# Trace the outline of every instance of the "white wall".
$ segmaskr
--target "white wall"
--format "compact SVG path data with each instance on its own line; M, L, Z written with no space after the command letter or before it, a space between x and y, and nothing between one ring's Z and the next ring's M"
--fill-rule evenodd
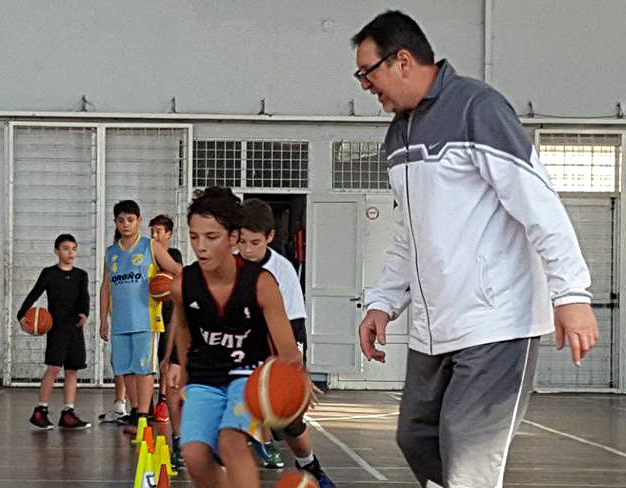
M372 96L361 92L351 76L354 69L354 53L348 39L385 8L400 8L417 19L432 42L437 58L446 57L465 75L482 79L484 0L398 0L386 5L374 0L229 1L207 0L112 0L105 2L93 0L3 0L0 4L0 67L0 110L77 110L84 93L93 104L90 110L105 112L160 113L169 111L169 100L175 95L178 112L254 114L260 109L260 99L265 97L268 113L346 115L353 97L357 114L377 114L380 108ZM559 115L612 115L617 100L626 99L622 81L626 75L626 66L619 62L623 53L623 20L626 15L626 3L622 0L493 0L493 82L512 102L519 113L527 113L527 100L531 100L537 112Z
M0 121L0 226L2 230L0 237L0 384L2 381L4 362L4 351L5 339L7 331L5 312L5 252L4 254L7 225L7 211L6 190L5 186L6 182L5 174L6 170L5 151L5 124Z
M93 0L3 0L0 4L0 67L0 110L77 110L83 93L93 104L90 110L105 112L163 113L169 110L169 100L175 95L178 112L251 114L259 111L261 98L266 98L268 112L286 114L348 114L349 99L354 98L358 114L377 114L380 108L371 95L362 93L351 75L355 69L354 52L348 39L386 7L399 8L418 17L439 53L450 57L462 72L478 78L482 72L482 0L401 0L385 5L373 0L258 1L252 0L215 1L203 0L115 0L104 2Z
M626 103L626 89L624 82L626 75L626 65L622 62L626 45L624 34L624 20L626 16L626 2L622 0L522 0L494 0L495 6L493 14L493 69L492 84L508 97L519 113L527 113L527 101L532 100L535 112L553 115L583 116L614 115L617 100Z

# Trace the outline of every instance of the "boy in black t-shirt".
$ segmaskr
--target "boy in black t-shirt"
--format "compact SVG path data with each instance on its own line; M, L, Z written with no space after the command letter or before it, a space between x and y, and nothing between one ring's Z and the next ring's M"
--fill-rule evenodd
M152 239L159 242L176 262L182 265L182 254L178 249L169 247L169 242L172 236L174 225L172 218L161 213L149 221L149 226ZM165 356L167 340L167 332L171 318L172 306L171 301L164 301L162 304L161 314L165 331L159 334L158 347L158 359L161 366L161 375L164 375L164 367L163 360ZM166 382L162 376L159 385L159 395L157 403L154 409L153 420L157 422L167 422L169 419L169 412L166 395ZM178 435L179 409L174 408L175 412L172 412L172 427L174 431L174 435Z
M65 403L58 425L62 428L75 430L89 428L91 424L83 421L75 414L74 405L78 370L86 368L86 354L83 327L87 321L89 310L88 275L85 271L73 266L77 247L76 239L71 234L61 234L55 239L54 251L58 258L58 264L43 269L35 285L25 299L17 315L20 325L25 328L28 320L25 316L27 311L45 291L47 295L49 311L52 317L52 326L46 337L45 364L48 366L42 377L38 403L29 421L39 429L53 429L53 424L48 417L48 404L55 381L61 369L65 369L64 389Z

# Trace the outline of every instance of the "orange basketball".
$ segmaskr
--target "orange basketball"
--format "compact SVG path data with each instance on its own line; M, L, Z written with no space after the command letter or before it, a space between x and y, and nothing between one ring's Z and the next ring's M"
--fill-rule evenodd
M164 272L159 272L152 276L149 283L149 290L150 294L155 300L160 301L166 301L170 299L170 289L173 278L171 274Z
M37 335L35 336L46 334L52 326L52 317L46 308L38 307L33 307L26 312L25 317L27 320L26 324L23 328L26 332L32 335Z
M302 415L308 405L310 395L307 375L300 367L271 357L261 366L257 368L249 378L246 384L244 393L245 403L252 416L263 422L267 427L278 428L285 427Z
M319 488L319 485L313 476L305 471L289 471L281 477L275 486L275 488Z

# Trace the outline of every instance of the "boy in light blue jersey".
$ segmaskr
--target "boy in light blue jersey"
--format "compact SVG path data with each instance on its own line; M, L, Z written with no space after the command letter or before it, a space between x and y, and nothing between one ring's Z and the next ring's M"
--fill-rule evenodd
M123 376L131 407L131 414L121 419L121 423L136 424L139 416L147 416L154 385L154 375L157 370L157 359L156 355L157 337L156 333L164 331L160 313L160 304L150 297L148 286L149 279L160 269L176 274L182 270L181 266L173 260L161 244L139 234L141 222L140 210L138 204L130 199L116 203L114 207L116 229L120 236L116 243L107 248L103 280L100 293L100 306L101 318L100 337L107 342L111 336L112 361L114 374ZM111 331L108 322L109 309L111 313Z

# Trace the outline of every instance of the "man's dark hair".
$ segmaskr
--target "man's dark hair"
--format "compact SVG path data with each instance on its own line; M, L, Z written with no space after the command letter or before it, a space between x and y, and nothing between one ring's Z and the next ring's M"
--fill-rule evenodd
M412 18L401 12L390 10L379 15L364 27L350 39L354 47L358 47L365 39L371 39L377 45L379 54L381 58L402 49L407 49L420 64L429 65L434 64L434 54L432 48L425 35L419 26Z
M55 239L54 246L55 249L59 249L60 245L64 242L71 242L77 244L77 242L74 236L68 233L64 233L66 234L61 234Z
M224 227L230 232L241 229L242 215L241 200L233 194L232 190L229 188L215 186L202 190L195 190L194 197L188 208L187 219L189 224L192 215L197 214L203 216L212 216Z
M121 213L132 214L137 215L135 216L140 217L140 209L138 204L133 200L124 200L116 203L113 209L114 217L117 218Z
M245 200L242 205L243 211L243 218L242 227L253 232L264 233L267 238L271 231L275 229L275 224L273 212L269 204L259 199L253 198Z
M149 227L154 227L152 226L160 225L164 227L167 232L173 232L174 223L171 217L164 214L160 214L149 221Z

